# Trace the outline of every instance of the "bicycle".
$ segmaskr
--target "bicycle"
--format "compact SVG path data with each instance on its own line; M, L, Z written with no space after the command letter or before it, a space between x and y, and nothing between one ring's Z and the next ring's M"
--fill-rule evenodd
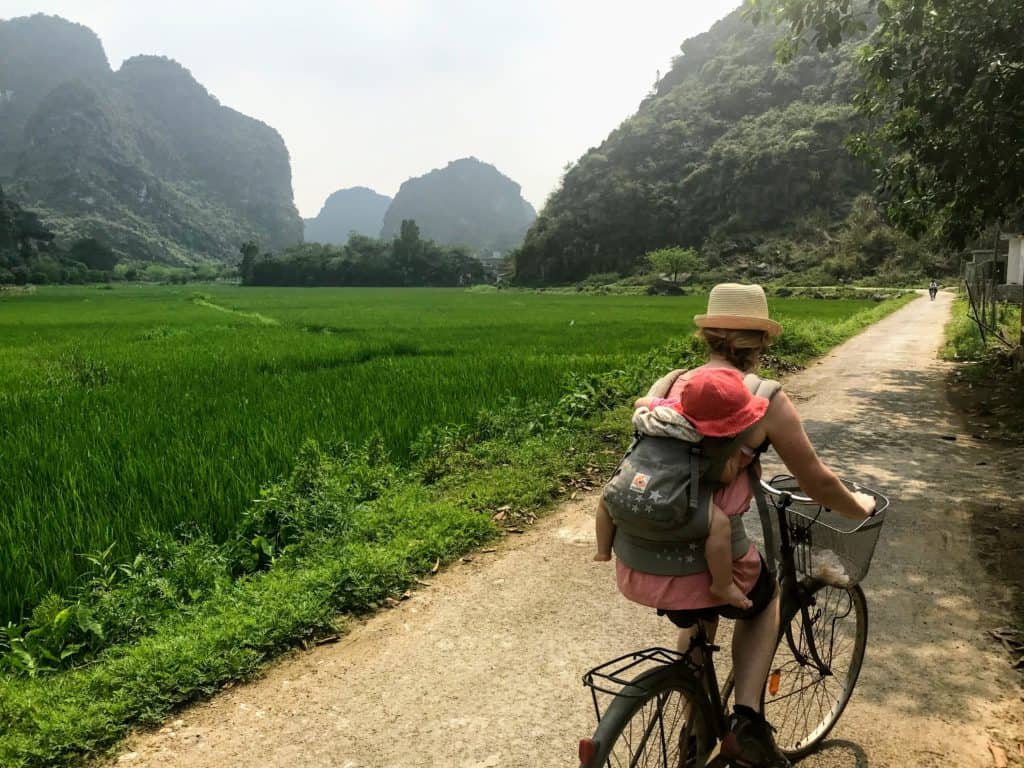
M823 741L843 713L858 678L867 644L868 615L866 599L858 582L866 575L890 500L880 493L851 482L849 488L869 493L876 498L876 513L851 529L850 522L802 495L792 476L781 475L759 485L772 504L761 504L766 548L772 552L776 525L779 544L780 632L772 667L762 695L762 712L775 729L778 748L794 761L809 754ZM657 766L677 768L723 768L731 763L715 751L728 730L727 704L732 691L732 673L720 693L713 661L715 647L702 622L686 653L655 647L618 657L587 672L582 681L591 689L598 725L592 737L579 741L580 768ZM602 714L599 694L613 696Z

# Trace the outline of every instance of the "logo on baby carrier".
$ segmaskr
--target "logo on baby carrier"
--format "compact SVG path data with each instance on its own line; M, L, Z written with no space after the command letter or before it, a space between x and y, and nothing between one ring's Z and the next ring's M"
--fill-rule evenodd
M634 476L630 485L630 490L639 493L643 493L646 489L650 480L650 476L649 475L637 472Z

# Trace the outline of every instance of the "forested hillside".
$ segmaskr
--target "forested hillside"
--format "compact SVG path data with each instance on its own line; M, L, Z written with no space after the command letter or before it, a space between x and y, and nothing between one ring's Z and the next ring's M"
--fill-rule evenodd
M54 87L70 79L96 79L109 75L110 69L102 44L96 34L84 26L40 15L0 22L0 178L11 177L24 145L24 129L33 112Z
M384 217L381 236L387 240L399 234L403 220L414 220L426 238L444 245L462 245L477 251L506 251L519 245L536 214L532 206L521 196L519 184L500 173L495 167L471 157L450 162L444 169L435 169L424 175L404 182Z
M14 282L12 268L24 265L25 259L41 250L46 250L54 239L53 234L44 228L36 215L23 209L15 203L5 198L4 192L0 188L0 283Z
M871 190L870 172L843 145L859 122L850 103L858 77L853 55L861 39L851 39L836 51L804 53L785 66L775 62L775 42L780 32L773 26L754 27L736 11L702 34L685 42L671 69L631 117L570 167L516 254L516 276L523 282L565 282L598 272L630 272L648 250L675 245L699 248L711 269L742 254L756 261L773 260L784 269L831 237L823 231L848 217L856 197ZM770 256L757 250L770 240Z
M127 60L116 73L111 71L98 38L86 28L55 17L35 16L0 22L0 172L9 195L38 215L63 241L94 236L128 258L172 262L235 258L240 243L254 238L270 247L284 247L302 240L302 224L293 202L289 156L280 135L273 128L221 105L182 65L162 57L138 56Z
M392 199L365 187L355 187L336 191L327 198L317 216L313 218L304 220L305 241L310 242L338 245L344 245L352 232L368 237L375 238L379 235L385 213Z

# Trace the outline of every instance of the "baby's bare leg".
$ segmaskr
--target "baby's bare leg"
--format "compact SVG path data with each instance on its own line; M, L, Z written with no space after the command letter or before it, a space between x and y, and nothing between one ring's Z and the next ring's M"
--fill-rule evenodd
M610 561L615 530L615 525L602 499L598 505L595 521L595 528L597 551L594 557L594 561Z
M705 555L711 577L710 593L727 604L743 609L751 607L752 603L733 580L731 541L731 527L728 518L720 508L711 504L711 522L709 534L705 546Z

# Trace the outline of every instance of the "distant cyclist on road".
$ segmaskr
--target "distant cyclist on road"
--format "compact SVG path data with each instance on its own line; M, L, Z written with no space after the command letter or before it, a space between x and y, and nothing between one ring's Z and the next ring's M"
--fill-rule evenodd
M932 278L928 289L931 301L934 301L936 297L938 289L937 282Z

